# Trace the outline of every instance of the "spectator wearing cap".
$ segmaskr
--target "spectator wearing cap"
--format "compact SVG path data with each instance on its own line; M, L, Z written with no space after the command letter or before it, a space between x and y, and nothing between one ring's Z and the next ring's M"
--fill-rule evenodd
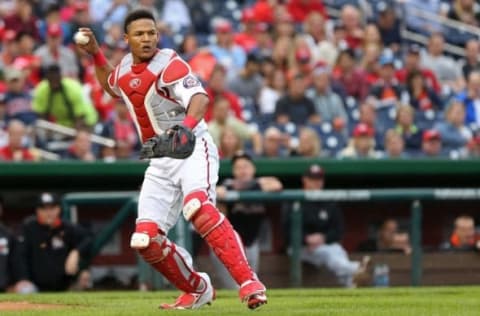
M79 225L74 225L61 219L60 201L54 193L44 192L39 195L35 207L35 215L27 218L23 223L21 232L23 260L25 264L23 268L29 280L41 291L63 291L68 289L80 275L84 276L89 273L80 266L80 259L88 259L91 240L89 234Z
M332 90L330 80L331 72L328 66L324 65L317 65L313 70L312 74L313 76L313 87L306 91L306 96L308 97L313 101L316 111L319 115L323 123L324 122L330 122L336 131L347 133L346 127L348 124L348 117L345 110L345 106L340 96Z
M419 156L423 158L438 158L443 157L441 135L437 130L432 129L423 131L422 139L422 143L421 152Z
M4 18L5 29L14 31L17 33L24 31L25 32L31 32L34 36L34 37L38 42L40 39L38 29L38 20L33 11L33 2L28 0L17 0L14 12Z
M357 124L362 123L368 126L374 131L375 149L380 150L384 150L384 134L386 130L387 126L382 126L377 118L377 113L374 105L372 100L366 100L361 103L358 109L359 116ZM352 132L356 125L356 124L352 126Z
M32 97L27 88L26 87L26 81L25 74L20 70L12 67L4 69L4 75L7 86L3 101L5 104L5 118L7 122L13 119L19 120L28 126L33 125L36 119L37 115L32 109Z
M18 55L18 42L16 41L16 37L17 33L12 30L6 30L3 34L2 39L2 43L0 52L1 56L0 60L2 67L6 67L12 64L15 59Z
M72 6L66 6L62 8L59 4L55 2L48 5L45 10L44 14L44 18L40 20L39 25L39 32L41 37L43 41L46 41L48 29L48 25L56 24L60 25L62 32L62 42L66 45L72 42L72 28L68 22L72 19L70 15L67 19L62 19L62 14L65 14L65 12L69 12L69 15L74 13Z
M32 161L37 160L37 156L34 150L29 147L30 145L26 127L22 121L16 120L11 120L7 127L8 138L8 142L5 146L0 148L0 161Z
M246 256L254 271L258 272L260 260L260 241L262 234L262 228L266 219L266 211L269 206L263 203L258 203L236 202L232 203L220 204L218 208L224 212L240 236L245 246L245 250ZM244 152L238 152L231 158L232 168L232 178L225 179L221 185L217 187L217 199L222 200L229 191L248 191L277 192L283 189L283 185L277 177L256 177L256 170L255 163L251 156ZM237 286L225 269L216 258L213 254L212 257L213 261L218 268L216 271L220 271L223 287L232 288L236 288Z
M466 113L465 122L467 125L480 126L480 106L478 105L480 101L480 71L472 71L469 75L467 83L467 86L465 90L457 94L456 99L463 103L465 107Z
M428 88L432 89L438 94L442 92L441 86L437 79L436 75L429 69L422 67L421 62L420 64L421 59L420 57L422 49L418 44L411 44L408 48L406 53L404 57L403 67L397 69L395 76L400 83L406 85L408 74L414 71L419 71L422 75Z
M480 50L480 41L476 39L469 39L465 44L465 57L463 60L462 70L464 79L467 81L469 76L472 71L480 71L480 62L479 58Z
M245 8L242 12L241 20L242 26L242 30L234 35L234 42L243 48L245 52L250 53L254 51L257 47L257 40L256 36L257 28L257 23L254 12L252 8Z
M445 120L437 123L434 127L441 135L443 149L447 151L458 150L466 152L466 147L472 138L472 133L470 129L465 126L465 107L459 100L452 100L445 112Z
M284 125L290 122L295 124L298 126L302 126L308 123L320 123L320 117L316 111L314 103L305 95L306 89L306 85L304 76L297 73L291 81L286 95L277 101L275 111L275 120L277 124Z
M18 44L18 55L13 62L12 67L19 69L25 74L26 84L26 88L29 90L33 89L40 81L40 71L41 61L39 57L35 56L34 51L36 44L35 40L32 34L27 32L21 32L16 35L16 40Z
M396 52L399 50L402 43L403 42L401 34L401 21L397 17L395 13L394 6L389 4L385 1L381 1L377 3L377 8L378 16L376 21L379 29L384 47L389 48Z
M98 41L102 41L104 37L106 30L101 28L98 24L93 23L91 15L91 11L89 9L89 5L88 1L82 0L76 0L71 4L70 9L72 10L73 16L69 19L65 21L69 21L71 32L73 34L80 28L90 28L94 33ZM74 37L70 34L70 40ZM111 27L109 26L107 29Z
M420 71L416 70L412 70L407 76L406 86L406 90L408 94L409 103L418 111L438 111L443 110L443 102L437 93L432 89L428 85L426 79Z
M307 87L310 87L312 83L312 54L309 48L304 42L298 41L295 45L294 54L293 59L290 59L289 67L287 75L290 78L294 77L295 75L300 74L304 77L305 83Z
M302 217L303 247L301 251L301 259L317 267L325 267L335 275L339 284L346 287L351 287L360 286L360 280L368 277L370 260L367 256L360 262L350 260L346 251L341 244L344 231L343 214L341 210L336 203L317 201L306 201L301 203ZM318 165L314 164L309 166L301 178L303 191L319 191L324 189L325 181L325 171Z
M40 58L42 67L46 67L53 64L59 64L62 71L62 76L72 77L78 79L79 72L77 60L73 51L62 44L62 29L60 24L55 23L47 26L47 32L46 43L42 45L35 50L35 55Z
M62 77L61 73L61 69L59 65L54 64L46 68L45 73L45 79L37 85L33 93L33 109L41 117L55 123L69 127L73 127L77 128L84 127L92 127L97 121L98 115L94 107L85 97L80 82L74 79Z
M356 65L356 61L355 52L351 49L346 49L339 52L333 74L334 84L342 90L344 95L353 97L354 98L361 102L367 97L370 89L367 79L366 73Z
M374 129L367 125L368 124L360 123L355 126L352 134L352 138L350 141L348 146L339 153L339 158L344 159L380 158L380 154L375 150L375 141L374 137L375 133Z
M299 36L306 42L312 54L312 63L315 64L322 62L332 67L334 66L338 53L338 51L334 44L327 38L325 21L325 17L321 14L317 12L310 12L305 19L303 27L305 34Z
M324 5L321 0L290 0L287 4L287 9L293 19L296 23L300 23L304 22L308 15L313 12L319 14L325 18L327 18L327 13Z
M445 39L443 33L435 33L430 36L426 52L421 51L421 65L424 67L433 71L445 91L459 92L464 88L465 84L461 70L461 68L453 58L449 57L444 54Z
M234 42L234 32L232 24L227 19L219 19L214 27L216 38L216 43L209 46L209 49L219 64L223 66L227 72L227 79L231 79L235 77L245 65L246 61L246 53L241 47Z
M222 97L228 100L230 104L230 112L236 117L241 120L243 120L242 112L242 108L239 97L234 93L227 88L227 72L223 65L217 64L213 69L211 75L207 84L206 91L210 99L204 118L207 123L212 120L213 114L213 100L218 97Z
M440 248L441 250L454 251L480 251L480 234L476 233L475 228L475 221L473 217L469 215L461 215L455 218L453 226L453 230L448 240L441 245Z
M208 124L209 131L217 147L220 143L220 138L225 128L229 128L233 130L238 137L242 139L243 142L249 142L253 147L255 154L260 155L262 152L262 138L260 133L242 121L230 115L229 114L230 105L228 100L221 97L219 97L214 100L213 119Z
M260 74L260 65L261 59L258 55L254 53L250 53L247 57L247 61L245 65L238 75L228 81L228 88L237 95L243 99L244 105L248 105L253 108L257 107L256 101L258 98L261 89L263 85L263 80Z
M385 50L382 54L379 61L380 68L379 71L379 78L371 88L370 91L370 96L373 96L378 102L378 107L389 106L394 106L405 97L405 89L398 81L395 77L395 66L394 64L395 60L392 51Z
M422 133L420 129L415 125L414 119L415 115L415 111L411 105L407 104L401 104L397 109L396 122L395 129L403 138L405 142L405 148L407 151L416 152L420 149L421 145L421 137Z

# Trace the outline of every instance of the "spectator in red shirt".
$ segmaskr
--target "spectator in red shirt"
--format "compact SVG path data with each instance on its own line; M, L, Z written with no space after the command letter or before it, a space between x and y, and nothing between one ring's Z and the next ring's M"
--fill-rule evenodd
M341 20L343 25L345 29L346 35L345 39L348 45L348 47L355 50L360 47L363 40L364 35L364 31L362 25L361 18L359 10L355 7L351 5L347 5L342 8L341 15Z
M29 32L33 34L34 38L38 41L40 38L37 25L38 25L38 21L33 12L33 6L32 1L26 0L16 0L16 9L14 13L4 18L5 28L8 29L13 30L17 33L22 32Z
M293 18L296 23L303 22L308 14L312 12L317 12L323 15L323 17L327 18L326 10L321 0L290 0L287 5L287 8L290 14Z
M0 148L0 160L7 161L32 161L36 160L34 153L31 149L24 147L24 140L27 135L27 131L25 125L21 121L17 120L11 120L7 128L8 136L8 144L4 147Z
M253 10L249 8L243 10L242 15L242 19L241 19L243 30L240 32L234 35L234 42L241 47L248 53L252 51L257 47L256 32L256 25L255 14Z
M335 83L339 85L344 91L347 96L351 96L361 101L365 99L368 94L369 90L369 86L367 81L365 72L357 67L355 63L355 52L351 49L347 49L340 52L337 60L337 64L335 70L334 68L333 76Z
M408 74L413 71L420 71L424 79L427 86L432 89L437 93L441 93L441 87L439 83L435 74L431 70L421 67L421 57L420 59L421 47L417 44L413 44L409 46L406 56L405 54L404 67L396 71L396 77L401 84L406 84Z
M259 0L253 5L252 9L254 12L257 21L271 24L274 20L274 5L272 5L272 1L268 0Z
M224 67L220 65L217 65L212 72L210 79L207 86L206 91L210 99L210 103L208 104L204 119L208 122L212 119L213 111L213 101L216 97L221 96L229 101L231 107L231 111L238 119L243 120L242 113L242 107L239 99L237 95L230 91L226 90L226 73Z

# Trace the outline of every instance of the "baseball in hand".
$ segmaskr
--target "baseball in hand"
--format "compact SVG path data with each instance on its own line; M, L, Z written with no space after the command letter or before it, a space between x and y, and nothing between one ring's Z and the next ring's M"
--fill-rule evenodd
M74 38L75 43L81 45L85 45L89 43L90 38L82 32L80 31L79 31L75 33Z

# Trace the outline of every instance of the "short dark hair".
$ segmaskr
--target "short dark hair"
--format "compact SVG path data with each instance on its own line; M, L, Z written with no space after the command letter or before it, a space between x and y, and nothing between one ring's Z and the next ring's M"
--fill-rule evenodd
M124 24L124 32L127 33L128 31L128 26L134 21L141 19L149 19L153 21L154 22L156 22L155 18L151 12L144 9L140 9L131 12L126 16Z

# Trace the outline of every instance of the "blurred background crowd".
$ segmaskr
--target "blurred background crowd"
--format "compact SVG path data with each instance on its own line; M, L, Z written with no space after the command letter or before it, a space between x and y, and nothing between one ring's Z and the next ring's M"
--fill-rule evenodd
M108 59L115 66L128 51L123 38L123 19L130 10L141 7L151 10L158 19L159 48L174 48L189 63L193 71L202 81L211 99L206 118L222 158L230 158L240 149L256 157L327 157L341 159L361 158L382 159L397 158L406 159L419 157L460 159L480 156L480 80L479 43L480 5L476 0L337 0L198 0L9 0L0 1L1 76L0 85L0 160L17 161L72 159L87 161L101 160L110 162L122 159L136 159L140 147L135 128L123 103L107 95L95 79L93 61L72 43L72 36L79 27L92 27Z

